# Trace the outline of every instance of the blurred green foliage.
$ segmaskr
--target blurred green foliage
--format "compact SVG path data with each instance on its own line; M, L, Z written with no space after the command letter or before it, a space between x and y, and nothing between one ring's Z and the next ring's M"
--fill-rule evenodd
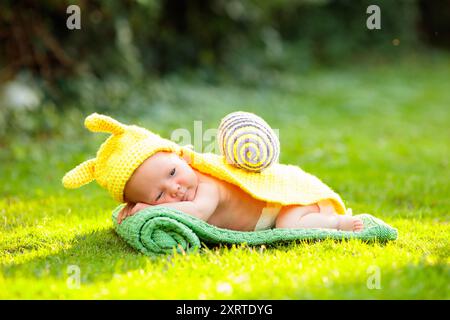
M278 0L274 1L238 0L189 0L170 1L166 0L78 1L56 1L46 0L38 3L33 1L4 1L0 15L3 27L9 34L4 36L6 45L0 57L3 63L12 64L12 54L18 53L26 62L18 63L24 66L37 68L44 76L53 77L76 71L89 71L98 76L113 72L136 76L147 72L161 74L193 66L230 68L238 73L242 64L255 63L262 60L270 66L291 68L293 64L301 65L312 61L322 63L342 60L357 53L375 48L382 49L392 49L393 38L401 39L403 45L413 45L418 37L418 1L411 0L391 1L377 1L382 13L382 30L372 31L366 28L367 8L374 1L366 0L355 1L341 0ZM81 30L70 30L66 28L67 8L71 4L78 4L81 10ZM285 44L295 44L295 56L286 62ZM43 57L36 59L26 54L34 53ZM49 70L41 70L46 64Z
M306 73L291 72L275 73L265 81L250 87L231 82L212 85L198 79L172 75L159 80L140 83L126 82L122 77L110 78L103 82L91 77L83 86L83 104L92 101L107 109L109 114L123 123L140 125L169 139L174 129L183 128L196 135L193 121L202 120L203 134L209 128L216 128L224 115L241 107L259 115L280 132L281 163L299 165L303 170L317 176L339 194L354 213L369 212L399 229L399 239L386 245L356 241L342 242L327 241L284 244L273 248L240 246L204 249L197 254L169 256L151 260L133 250L115 234L112 228L111 211L118 204L95 182L75 190L65 190L60 183L64 173L93 156L109 134L89 132L81 126L88 111L98 111L95 105L86 105L83 112L73 107L67 107L62 117L46 119L57 137L28 139L21 131L9 138L10 149L0 147L0 299L450 299L449 265L450 219L450 174L449 165L450 143L448 77L450 73L448 56L435 59L429 55L406 59L394 64L378 65L356 65L311 70ZM69 265L79 265L81 272L81 288L73 291L67 284ZM368 269L379 265L381 272L381 290L372 290L367 286ZM30 110L33 119L45 118L48 107ZM226 283L229 291L218 290ZM206 146L208 138L203 135L201 139Z
M100 112L111 111L121 104L124 113L145 108L151 103L152 95L147 92L147 84L164 76L178 77L181 73L187 82L192 77L210 84L227 81L240 85L261 87L273 85L279 72L291 71L305 73L316 67L358 62L364 64L380 63L426 49L422 40L431 41L423 34L434 34L437 25L439 30L446 30L444 10L435 10L436 5L424 5L425 1L413 0L387 1L351 0L211 0L207 1L195 0L127 0L117 1L97 0L59 1L5 0L0 4L0 143L7 133L27 132L44 135L55 130L48 120L62 111L75 107L81 111L94 109ZM18 108L5 103L6 90L1 83L8 82L32 88L30 103L37 100L34 107ZM67 6L77 4L81 10L81 30L69 30L66 26ZM367 30L367 6L377 4L381 10L381 30ZM17 96L25 95L20 90L12 92ZM436 21L432 25L423 21Z

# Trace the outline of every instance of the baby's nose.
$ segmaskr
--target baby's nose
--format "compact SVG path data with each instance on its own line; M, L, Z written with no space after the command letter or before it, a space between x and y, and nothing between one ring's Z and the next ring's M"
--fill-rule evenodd
M171 192L174 197L176 197L181 188L182 187L178 184L172 184L171 187Z

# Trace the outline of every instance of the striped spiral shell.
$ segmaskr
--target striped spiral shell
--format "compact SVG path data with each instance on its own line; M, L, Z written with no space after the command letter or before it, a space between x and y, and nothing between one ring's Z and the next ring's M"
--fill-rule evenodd
M279 140L275 133L267 123L262 118L252 113L238 111L229 114L222 119L218 131L218 141L221 152L225 157L228 163L240 168L254 172L260 172L274 163L278 161L280 150Z

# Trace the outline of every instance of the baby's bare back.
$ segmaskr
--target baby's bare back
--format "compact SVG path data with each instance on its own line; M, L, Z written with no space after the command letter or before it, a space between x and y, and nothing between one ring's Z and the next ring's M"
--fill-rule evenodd
M253 231L256 224L266 203L252 197L238 187L226 182L207 175L202 175L203 182L217 185L219 189L219 203L216 209L207 222L211 224L219 227L233 230L248 231Z

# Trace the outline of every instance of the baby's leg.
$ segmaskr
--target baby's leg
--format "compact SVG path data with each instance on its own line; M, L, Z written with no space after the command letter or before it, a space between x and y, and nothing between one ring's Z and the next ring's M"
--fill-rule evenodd
M276 220L276 228L325 228L350 231L361 231L363 228L363 224L361 220L353 217L330 212L320 212L318 205L312 205L310 206L289 206L282 209Z
M277 218L276 223L276 228L327 228L338 229L338 219L336 214L325 213L321 213L318 205L311 205L309 206L294 206L284 207L281 211Z

